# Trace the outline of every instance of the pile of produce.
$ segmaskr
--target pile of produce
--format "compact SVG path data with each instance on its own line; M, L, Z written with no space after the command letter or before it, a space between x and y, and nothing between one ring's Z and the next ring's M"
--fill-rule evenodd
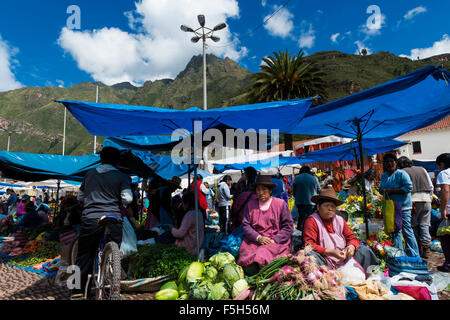
M7 241L3 241L3 245L0 249L0 253L7 254L11 256L17 256L22 255L24 254L23 249L24 245L27 243L27 239L25 234L23 230L19 230L16 232L11 234L7 237L15 240Z
M40 247L32 254L25 258L15 258L10 260L8 264L24 267L31 267L33 266L54 258L58 255L58 242L50 241L44 244Z
M36 250L44 245L44 242L42 241L37 240L33 240L29 242L25 245L23 252L26 254L33 254Z
M170 279L175 279L181 269L193 262L195 259L192 255L188 253L184 247L179 247L175 245L153 244L149 245L138 245L137 247L138 251L128 256L122 260L122 266L129 276L133 279L152 278L162 276L166 276Z
M220 300L239 299L242 292L248 291L248 286L242 267L236 264L234 256L227 252L224 253L219 253L211 257L207 263L194 262L184 268L179 274L177 281L170 281L163 285L160 290L155 294L155 300Z
M26 235L28 240L34 240L43 233L50 231L52 229L52 225L50 224L43 224L41 225L31 229L27 229L25 232L25 236Z
M324 266L318 266L314 257L306 255L312 250L311 246L307 246L304 250L300 250L296 255L291 255L275 259L270 263L261 269L259 273L247 279L252 290L248 292L248 297L252 300L307 300L311 299L318 300L345 300L345 292L344 287L340 284L341 274L337 271Z

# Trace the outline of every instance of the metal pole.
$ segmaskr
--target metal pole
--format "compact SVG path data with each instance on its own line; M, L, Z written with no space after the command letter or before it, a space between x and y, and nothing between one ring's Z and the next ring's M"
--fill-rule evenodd
M203 109L206 110L207 110L207 92L206 73L206 57L205 53L206 47L206 38L204 32L204 28L203 30L203 38L202 36L203 42L203 75L204 89L203 87L204 95L204 100Z
M60 180L58 180L57 187L56 201L55 212L56 210L55 215L57 214L59 215L60 208L59 207L59 198L60 184Z
M94 136L94 152L93 152L95 155L96 151L96 136ZM98 103L98 84L96 87L96 103Z
M10 150L10 142L11 134L12 133L8 132L8 138L7 149L8 153Z
M63 140L62 155L66 154L65 153L65 148L66 132L66 120L67 112L67 108L64 108L64 123L63 136Z
M365 186L364 169L364 159L362 143L362 135L360 126L360 122L358 119L357 126L357 138L359 149L359 154L361 169L361 180L363 195L363 209L364 217L366 228L366 241L369 237L368 217L367 208L367 202Z

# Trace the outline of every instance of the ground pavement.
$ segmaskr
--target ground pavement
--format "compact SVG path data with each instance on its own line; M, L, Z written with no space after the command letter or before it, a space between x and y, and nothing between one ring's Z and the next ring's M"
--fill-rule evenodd
M7 265L0 261L0 300L67 300L70 296L70 291L65 287L61 287L55 284L54 279L45 278L37 274L26 271L13 267L5 266ZM154 300L154 294L148 293L122 293L122 300ZM434 252L428 262L430 270L436 270L436 267L443 264L443 254ZM439 300L450 300L450 292L445 291L438 293Z

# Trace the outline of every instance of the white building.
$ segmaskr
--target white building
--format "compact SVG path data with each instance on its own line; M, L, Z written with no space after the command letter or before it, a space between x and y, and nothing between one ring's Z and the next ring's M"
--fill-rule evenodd
M406 156L412 160L427 161L434 161L441 154L450 152L450 116L449 116L434 124L424 128L410 132L399 137L396 139L410 143L400 148L400 156Z

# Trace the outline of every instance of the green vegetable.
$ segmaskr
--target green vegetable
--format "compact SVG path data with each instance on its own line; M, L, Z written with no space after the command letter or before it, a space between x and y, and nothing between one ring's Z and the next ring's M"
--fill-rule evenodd
M31 267L35 265L41 264L47 260L52 259L59 255L58 248L59 243L54 241L49 241L39 248L32 254L25 258L14 258L9 260L9 264L24 267Z
M235 261L235 259L233 255L232 255L228 252L222 252L212 256L209 260L209 261L218 271L222 271L224 266L229 263L234 263Z
M155 295L155 300L176 300L178 297L178 293L176 290L170 289L159 290Z
M218 275L218 272L216 268L211 265L208 265L205 269L204 276L212 281L215 281Z
M161 290L168 289L172 289L178 291L178 287L175 281L169 281L165 283L160 289Z
M245 279L241 279L237 281L233 284L232 291L232 295L233 299L237 296L244 290L248 288L248 284L246 280Z
M189 298L196 300L207 300L210 292L213 285L209 280L206 280L202 281L197 281L192 283L189 290Z
M175 280L179 275L180 270L197 260L192 255L188 253L184 247L179 247L175 245L153 244L151 245L138 245L137 247L138 251L122 259L122 266L132 279L151 278L162 276L166 276L171 280Z
M205 269L203 264L199 262L192 262L187 271L186 278L189 281L193 281L199 279L201 279L204 271Z
M244 272L241 266L238 265L234 263L228 263L230 264L226 264L223 268L223 276L225 281L228 285L231 289L232 288L235 282L241 279L244 279Z
M183 283L186 279L186 275L189 268L189 265L186 265L180 272L178 276L178 281L177 279L178 284L179 284Z
M183 294L187 293L187 288L185 283L183 282L178 285L178 290L179 294Z
M183 294L177 299L180 300L188 300L189 298L188 294Z
M213 285L210 292L209 291L208 300L228 300L230 296L226 288L225 287L225 283L221 282Z

